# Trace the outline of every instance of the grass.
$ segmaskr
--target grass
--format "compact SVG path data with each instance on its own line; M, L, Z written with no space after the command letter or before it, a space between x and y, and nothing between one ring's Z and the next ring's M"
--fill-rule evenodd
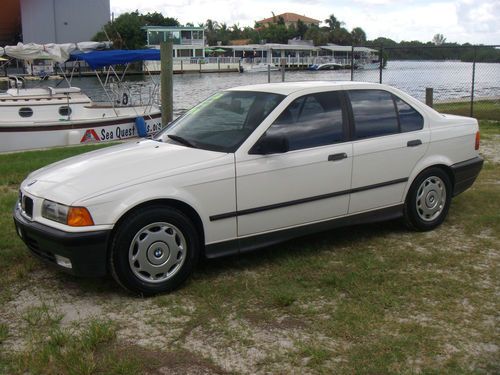
M486 100L482 101L478 101L474 102L473 111L474 109L474 116L479 120L489 120L500 121L500 100ZM440 112L465 116L470 116L470 102L457 102L453 103L439 103L434 105L435 109Z
M174 293L144 300L131 297L119 291L113 282L98 280L79 280L56 272L31 259L23 244L14 233L10 212L17 196L17 186L30 171L47 163L94 148L90 146L0 156L0 262L3 266L0 285L0 373L123 374L159 373L163 367L179 372L246 373L262 372L279 373L395 374L420 372L426 374L500 373L499 349L500 343L496 324L500 307L498 292L500 229L500 168L488 159L474 187L454 199L446 222L437 230L426 233L409 232L398 221L344 228L299 239L242 256L205 261L183 288ZM57 309L63 302L75 306L89 304L102 308L101 317L82 318L70 324L64 321L65 311ZM499 149L500 121L480 120L482 141ZM18 308L22 292L42 293L43 300Z

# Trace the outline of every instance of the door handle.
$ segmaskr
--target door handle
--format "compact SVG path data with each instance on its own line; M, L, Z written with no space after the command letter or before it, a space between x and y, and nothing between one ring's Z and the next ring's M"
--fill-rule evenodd
M407 147L414 147L418 146L422 144L422 141L419 139L415 140L412 140L407 142Z
M335 154L332 154L328 156L328 161L336 161L344 159L348 157L346 153L339 153Z

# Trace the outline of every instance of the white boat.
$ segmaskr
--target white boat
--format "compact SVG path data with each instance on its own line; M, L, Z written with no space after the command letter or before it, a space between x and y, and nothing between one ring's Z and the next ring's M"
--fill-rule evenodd
M272 64L262 63L255 63L257 64L252 64L248 65L248 64L243 65L243 72L254 73L264 72L268 72L269 68L272 71L278 71L279 69L280 68Z
M310 65L308 68L308 70L314 70L312 71L323 70L338 70L344 68L344 66L338 63L332 62L327 62L329 63L316 64Z
M130 90L115 84L114 89L109 93L103 83L103 88L109 98L109 102L94 102L78 88L70 85L70 80L66 79L68 87L23 88L19 81L14 81L16 87L8 89L5 93L0 93L0 152L7 152L97 142L115 141L139 136L144 137L157 132L162 128L160 107L152 102L133 104ZM75 56L71 59L85 61L94 68L116 64L124 64L142 59L144 52L148 59L156 59L148 51L125 51L122 55L118 49L112 51L92 52ZM104 52L110 52L113 58L108 54ZM112 70L116 77L120 77ZM110 74L108 70L107 82Z

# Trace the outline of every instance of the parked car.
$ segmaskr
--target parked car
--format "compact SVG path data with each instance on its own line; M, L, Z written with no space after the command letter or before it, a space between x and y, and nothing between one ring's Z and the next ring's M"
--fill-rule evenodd
M244 252L310 233L344 225L402 217L410 228L420 231L433 230L445 220L452 198L471 186L482 168L483 161L478 153L479 139L478 122L471 118L441 114L399 90L385 85L351 82L297 82L238 87L215 94L184 114L152 139L144 139L94 151L56 163L31 173L21 185L14 216L17 232L34 255L75 275L100 276L110 272L119 284L130 291L147 295L170 291L181 285L191 273L200 256L211 258Z

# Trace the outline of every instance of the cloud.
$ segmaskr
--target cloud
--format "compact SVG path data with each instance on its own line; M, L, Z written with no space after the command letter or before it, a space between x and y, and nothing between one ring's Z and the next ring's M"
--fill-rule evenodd
M430 41L436 33L441 33L451 42L464 42L489 44L500 43L500 29L497 24L500 19L500 2L496 0L437 0L411 0L407 1L391 0L314 0L221 0L111 0L111 8L116 16L124 12L138 10L143 13L159 11L164 15L178 19L181 24L191 22L196 25L210 19L230 25L238 23L240 27L249 26L253 27L255 21L272 16L272 12L279 14L286 12L292 12L308 16L322 21L332 14L345 23L345 27L349 30L355 27L362 27L370 40L382 36L398 41L403 40L411 40Z

